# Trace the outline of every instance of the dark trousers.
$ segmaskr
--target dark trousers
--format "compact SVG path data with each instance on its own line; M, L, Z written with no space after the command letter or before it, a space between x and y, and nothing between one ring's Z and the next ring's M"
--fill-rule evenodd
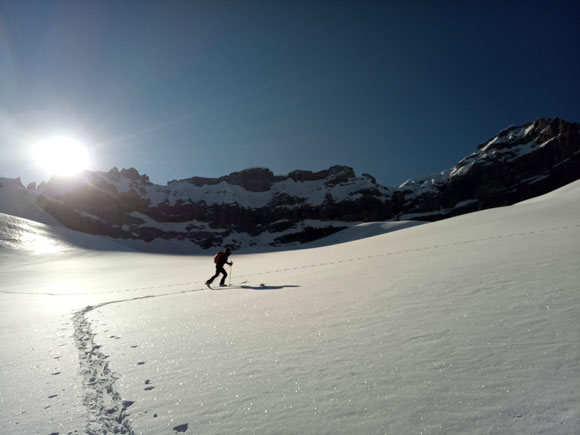
M212 283L220 274L220 273L224 275L223 276L220 282L220 285L225 285L225 281L227 276L227 273L224 268L224 265L216 265L216 271L215 275L208 280L208 283Z

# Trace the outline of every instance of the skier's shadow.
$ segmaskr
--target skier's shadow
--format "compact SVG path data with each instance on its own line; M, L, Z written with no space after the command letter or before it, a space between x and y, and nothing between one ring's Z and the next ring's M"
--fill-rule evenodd
M254 286L244 285L241 286L242 289L259 290L279 290L284 288L299 287L301 286L297 285L290 285L272 286L261 283L258 287Z

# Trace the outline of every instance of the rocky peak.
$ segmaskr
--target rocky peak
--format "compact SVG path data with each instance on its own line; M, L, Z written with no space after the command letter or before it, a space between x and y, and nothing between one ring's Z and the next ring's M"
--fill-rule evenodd
M280 180L280 177L274 175L273 172L266 168L257 167L255 168L249 168L239 171L217 178L195 176L190 178L179 180L171 180L168 185L180 183L190 183L199 187L216 185L224 181L230 184L241 186L245 189L252 192L263 192L269 190L273 182Z
M117 167L114 167L103 175L115 182L120 182L122 178L124 178L142 185L151 185L149 177L145 174L140 174L138 170L134 168L124 168L119 171Z
M495 136L486 142L477 147L477 151L484 151L503 148L521 144L527 142L529 133L533 130L534 124L531 123L527 123L519 126L511 126L502 130Z
M134 168L129 168L127 169L123 168L120 172L121 177L123 177L131 180L143 182L141 183L146 184L152 184L149 179L149 177L145 174L141 174Z
M573 123L569 123L558 118L538 118L532 123L526 123L522 125L512 126L502 130L495 136L486 142L476 148L481 151L489 151L495 149L507 148L528 143L534 140L539 143L543 143L547 140L555 138L560 134L568 134L566 133L577 131Z
M297 182L312 181L327 179L332 180L336 184L342 181L337 180L347 180L355 177L354 171L351 167L338 165L333 165L329 169L315 172L304 170L296 170L289 173L287 178L290 178Z
M112 180L118 182L120 181L121 177L121 175L117 167L114 167L106 173L106 176Z
M232 173L220 179L229 183L229 184L242 186L246 190L252 192L264 192L270 190L273 183L280 179L274 175L272 171L266 168L257 167L255 168L250 168L237 172Z
M291 172L286 176L276 175L269 169L260 167L250 168L235 172L229 174L218 178L202 177L195 176L190 178L170 181L167 185L172 185L184 182L193 184L200 187L205 186L210 186L225 182L243 187L246 190L252 192L265 192L271 189L274 183L288 179L298 182L314 181L326 179L328 185L335 185L355 177L355 173L352 167L336 165L327 169L316 172L305 170L295 170Z
M334 186L338 184L347 182L349 180L355 177L355 172L351 167L336 165L328 168L328 176L330 179L324 185L330 186Z
M567 137L571 136L578 138L578 128L575 128L574 124L569 123L558 118L540 118L534 122L533 135L536 136L538 141L542 143L552 138L554 138L560 135Z

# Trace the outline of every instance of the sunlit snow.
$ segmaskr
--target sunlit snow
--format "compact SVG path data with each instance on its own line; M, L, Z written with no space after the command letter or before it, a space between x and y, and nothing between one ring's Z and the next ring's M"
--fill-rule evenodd
M549 194L509 207L492 209L424 225L386 223L363 224L333 235L315 247L281 252L233 253L232 288L210 291L202 284L214 271L210 255L176 256L123 252L116 242L3 215L0 221L0 434L100 433L171 434L180 432L203 434L253 433L258 434L459 434L580 434L580 320L580 181ZM58 247L47 252L33 246Z

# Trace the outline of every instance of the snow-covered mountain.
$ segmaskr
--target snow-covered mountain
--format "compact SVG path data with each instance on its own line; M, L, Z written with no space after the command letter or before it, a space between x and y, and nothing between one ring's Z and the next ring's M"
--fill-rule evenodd
M0 178L0 212L5 214L29 219L38 222L58 226L60 225L57 220L42 209L37 202L40 192L35 185L31 185L26 190L19 179Z
M297 170L283 176L276 175L266 168L252 168L217 178L194 177L170 182L165 186L152 184L147 177L134 169L112 170L108 172L87 172L74 179L53 178L46 184L14 192L17 181L0 183L9 187L11 197L18 196L18 203L31 204L66 227L87 233L136 240L182 240L202 248L230 245L236 248L294 245L315 240L362 222L412 220L432 221L468 212L510 204L545 193L580 178L580 124L542 118L528 124L506 128L452 168L423 178L409 180L399 186L391 187L380 186L371 175L356 176L351 167L337 166L318 172ZM32 219L37 217L7 210L0 201L0 211ZM0 198L6 195L5 188L0 187Z
M81 434L309 434L482 434L577 435L580 431L580 391L578 387L580 351L580 267L580 185L580 180L546 195L514 205L472 213L364 239L368 224L331 235L333 242L348 242L310 249L241 255L235 250L231 289L210 291L202 284L213 272L212 256L179 256L80 249L80 238L105 239L12 217L0 218L0 232L10 246L0 246L0 399L0 433L14 435ZM49 244L51 251L36 250Z

